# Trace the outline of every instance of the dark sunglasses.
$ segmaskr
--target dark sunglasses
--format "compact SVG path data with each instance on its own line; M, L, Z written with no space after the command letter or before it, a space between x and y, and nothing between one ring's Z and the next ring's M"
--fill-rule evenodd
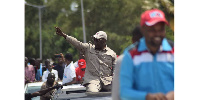
M104 40L100 38L101 39L98 39L94 38L93 41L98 42Z

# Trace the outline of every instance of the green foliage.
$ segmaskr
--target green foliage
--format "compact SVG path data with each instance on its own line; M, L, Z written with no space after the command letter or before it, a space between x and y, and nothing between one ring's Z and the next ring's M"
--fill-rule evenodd
M107 45L117 53L119 56L127 46L131 44L131 33L134 27L138 25L140 21L140 17L141 13L146 10L143 8L145 0L83 0L84 8L85 25L86 29L86 34L87 42L91 41L91 37L97 32L101 30L107 32L108 38ZM78 58L79 51L61 37L55 34L55 26L60 27L63 32L76 38L80 41L83 41L82 21L81 16L81 4L80 0L47 0L47 3L43 2L46 0L26 0L26 2L35 5L45 5L46 7L42 9L42 44L43 60L49 58L53 58L54 53L73 53L75 62ZM39 24L38 9L36 8L25 5L25 56L30 57L39 58ZM167 34L166 37L172 40L174 39L174 33L168 26L166 30ZM70 7L72 2L76 2L78 4L77 11L72 11ZM164 8L158 0L157 1L162 6L158 6L162 9ZM168 11L164 10L166 13Z

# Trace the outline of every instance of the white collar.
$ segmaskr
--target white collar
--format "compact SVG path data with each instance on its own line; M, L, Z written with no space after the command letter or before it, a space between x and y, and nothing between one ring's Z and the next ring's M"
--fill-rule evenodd
M50 72L48 69L45 71ZM51 72L53 72L54 70L53 68Z
M69 68L70 66L73 65L73 61L71 61L71 63L69 65L66 64L65 67ZM68 66L69 66L69 67Z

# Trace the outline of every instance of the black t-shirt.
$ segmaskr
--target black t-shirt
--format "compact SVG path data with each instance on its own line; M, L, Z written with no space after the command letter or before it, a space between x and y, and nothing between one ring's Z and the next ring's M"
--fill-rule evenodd
M58 76L62 81L63 78L64 68L61 66L57 64L55 67L52 68L58 71Z

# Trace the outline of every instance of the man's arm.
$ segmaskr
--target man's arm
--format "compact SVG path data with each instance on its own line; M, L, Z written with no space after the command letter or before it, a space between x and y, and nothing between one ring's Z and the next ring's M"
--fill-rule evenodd
M65 38L67 42L68 41L70 43L76 48L83 52L85 52L86 48L89 46L87 43L83 43L79 41L75 38L71 36L69 36L62 32L60 28L56 27L55 26L56 30L56 34Z
M76 82L76 77L74 77L72 81L64 84L63 86L72 85L70 84L75 84Z
M41 96L52 90L56 88L57 87L51 87L46 89L45 89L35 92L31 94L31 97Z
M61 52L60 54L63 62L65 62L64 56Z
M70 73L69 73L71 78L73 78L73 80L71 82L63 84L65 85L69 85L77 83L76 82L76 78L75 67L73 65L69 67L72 67L70 69Z
M138 91L133 88L133 85L135 81L134 78L134 67L131 55L130 56L129 52L126 52L124 55L123 59L121 63L120 70L120 96L121 100L145 100L145 98L147 94L147 92L142 91Z
M112 61L112 75L114 75L115 65L116 65L117 55L115 53Z
M77 85L78 84L82 84L84 80L82 79L78 80L76 80Z

